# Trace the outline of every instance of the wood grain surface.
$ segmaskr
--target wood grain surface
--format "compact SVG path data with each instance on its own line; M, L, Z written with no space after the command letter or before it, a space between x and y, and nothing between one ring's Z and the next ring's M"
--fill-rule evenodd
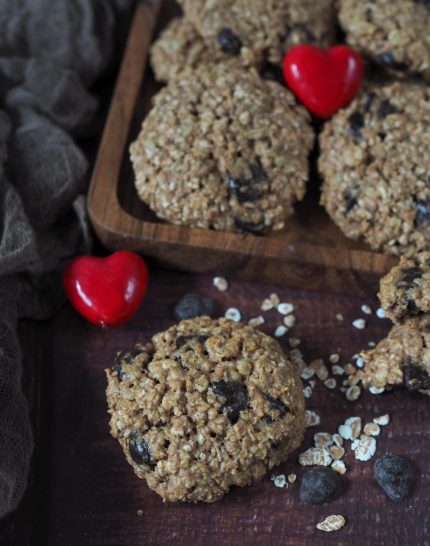
M311 183L305 200L296 207L297 213L287 221L284 230L262 237L171 225L161 221L138 199L133 182L134 178L127 149L138 133L142 121L150 108L151 97L161 87L155 83L147 61L150 40L157 22L156 34L162 29L177 9L171 0L149 0L140 4L136 12L95 166L88 198L88 210L94 229L107 248L114 250L125 248L143 253L155 263L167 267L201 273L225 272L238 278L267 280L290 286L367 295L376 291L378 280L395 262L395 258L371 252L366 245L347 239L319 205L319 181L315 167L315 155L311 162Z
M268 476L252 487L233 490L219 502L210 505L166 504L132 473L117 442L109 435L104 369L112 364L115 353L166 328L174 322L172 311L175 302L185 293L193 290L217 299L219 314L232 304L241 310L245 320L258 315L261 300L275 290L283 300L296 304L298 322L292 333L302 339L302 349L307 359L328 356L335 351L341 351L343 365L371 340L377 341L388 331L389 323L372 315L365 330L356 330L350 325L353 319L364 316L359 309L364 302L376 309L377 299L335 295L234 280L223 294L214 289L211 277L152 270L148 296L138 314L128 325L116 330L102 331L87 323L67 306L53 322L35 325L32 335L26 330L23 340L26 354L36 356L42 370L42 422L31 503L31 541L9 543L15 546L102 546L174 545L178 546L283 545L304 546L325 545L426 546L430 545L429 532L430 473L429 438L430 401L426 396L399 391L376 396L365 393L356 403L348 402L338 390L330 392L320 382L306 405L320 414L322 426L307 431L303 447L275 472L296 473L299 481L287 490L275 488ZM392 451L409 457L415 467L417 478L410 500L399 504L389 502L373 480L372 462L355 461L349 448L345 460L350 471L342 478L343 490L339 498L323 506L311 507L300 504L298 494L303 468L297 463L298 453L312 445L312 436L317 431L334 432L347 417L357 415L367 420L374 416L376 406L391 416L392 422L379 436L376 456ZM336 533L326 534L315 529L316 524L329 514L343 514L347 520L346 526ZM265 313L268 320L262 329L270 334L279 320L277 311ZM339 322L334 316L341 312L346 320ZM287 339L280 342L287 347Z

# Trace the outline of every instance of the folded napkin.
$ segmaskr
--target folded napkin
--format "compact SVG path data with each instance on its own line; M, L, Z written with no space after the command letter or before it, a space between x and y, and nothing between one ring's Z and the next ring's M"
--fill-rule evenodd
M27 404L21 389L22 365L16 330L19 318L44 319L52 315L63 302L59 273L66 260L76 254L90 251L91 240L86 217L83 193L88 181L88 162L77 142L93 133L98 102L87 90L110 66L120 43L119 30L124 30L134 0L0 0L0 149L0 486L0 517L14 509L20 501L26 486L33 444Z

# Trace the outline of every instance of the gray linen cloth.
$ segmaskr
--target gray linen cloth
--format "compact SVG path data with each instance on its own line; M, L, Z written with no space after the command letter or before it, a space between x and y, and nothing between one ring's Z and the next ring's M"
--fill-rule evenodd
M83 193L88 180L88 162L75 140L90 135L97 110L97 101L87 90L107 69L117 48L118 28L124 29L133 0L0 0L0 417L0 517L17 507L26 486L33 444L27 404L21 389L22 365L16 330L19 318L44 319L52 315L63 302L60 278L60 271L66 260L75 254L89 252L91 241L86 218Z

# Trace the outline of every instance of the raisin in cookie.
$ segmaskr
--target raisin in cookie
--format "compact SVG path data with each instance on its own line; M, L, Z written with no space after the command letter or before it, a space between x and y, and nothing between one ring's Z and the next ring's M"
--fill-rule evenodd
M325 126L320 138L319 170L323 177L322 202L331 217L349 238L364 240L374 249L388 253L411 256L422 250L430 249L430 87L398 82L393 84L364 91L345 109L337 113Z
M152 342L119 354L112 369L106 371L108 380L107 397L109 407L111 432L121 445L137 476L142 479L166 501L217 501L233 486L246 486L260 479L267 471L287 458L288 454L300 445L304 430L304 401L298 369L288 360L276 340L248 326L225 319L213 320L207 316L184 321L153 337Z
M404 385L410 390L430 395L430 323L428 319L416 319L407 321L401 325L394 325L388 335L372 350L361 354L365 362L363 384L366 388L373 387L379 389L400 385Z
M335 19L332 0L179 0L187 17L195 26L211 50L220 51L226 55L238 55L243 50L251 51L256 61L266 61L276 64L281 64L284 53L293 46L302 43L312 43L324 48L332 42L335 32Z
M261 79L254 69L247 70L226 63L215 64L202 64L197 70L186 69L154 97L154 107L143 122L142 130L130 149L138 195L159 217L177 224L231 231L245 231L258 234L282 228L287 217L292 214L294 202L303 198L308 177L308 155L313 145L314 135L309 115L288 90L274 82Z
M346 34L347 42L397 76L420 75L430 80L430 2L426 0L340 0L339 13L339 21Z
M423 252L410 259L402 257L399 264L392 269L385 277L381 279L379 297L382 307L385 311L386 316L395 322L401 323L410 318L426 315L430 315L430 252Z

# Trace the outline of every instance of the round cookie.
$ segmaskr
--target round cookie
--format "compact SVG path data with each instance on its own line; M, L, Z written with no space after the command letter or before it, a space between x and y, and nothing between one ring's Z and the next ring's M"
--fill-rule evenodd
M269 469L285 460L290 452L300 445L305 427L303 394L298 368L290 362L274 339L249 326L223 319L213 320L207 316L184 321L153 337L152 342L118 354L113 368L106 371L108 380L107 397L109 408L111 433L120 443L137 476L142 479L166 501L214 502L219 499L233 486L246 486L260 479Z
M179 0L187 17L195 26L211 50L221 51L227 55L238 54L242 49L250 50L255 58L277 64L281 64L284 53L293 46L302 43L311 43L325 48L333 41L335 34L335 18L332 0Z
M345 109L337 113L326 125L320 137L319 169L324 179L321 201L331 217L349 238L364 240L375 250L393 254L411 256L420 251L430 249L430 87L397 82L390 85L364 91Z
M427 314L430 315L430 252L422 252L411 258L402 257L399 264L393 268L386 276L381 279L379 297L382 307L385 311L386 316L395 322L401 323L408 319Z
M394 325L387 337L380 341L374 349L361 354L365 362L364 373L362 381L365 388L374 387L378 389L402 385L412 391L430 395L430 321L426 319L407 320L403 325Z
M308 155L313 145L314 135L309 115L288 90L274 82L261 79L254 69L247 70L224 63L211 64L184 71L154 97L154 107L143 122L142 130L130 149L138 195L161 218L177 224L231 231L244 231L259 234L282 228L287 217L292 214L294 202L303 198L308 177Z
M338 17L341 25L346 34L346 39L349 44L356 48L363 54L371 58L397 76L420 75L430 80L430 2L426 0L340 0Z

